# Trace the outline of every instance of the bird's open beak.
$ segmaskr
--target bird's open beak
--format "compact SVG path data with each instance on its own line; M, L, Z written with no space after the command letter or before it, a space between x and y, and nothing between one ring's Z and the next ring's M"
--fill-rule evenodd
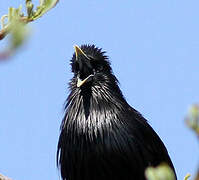
M87 55L83 52L81 48L76 45L74 47L76 56L76 60L77 62L80 56L84 56L86 60L87 59L88 60L89 59ZM85 83L91 80L94 75L92 74L89 75L89 76L82 80L81 81L80 77L77 77L77 87L80 87ZM81 61L80 60L79 64L80 62L82 67L82 62Z

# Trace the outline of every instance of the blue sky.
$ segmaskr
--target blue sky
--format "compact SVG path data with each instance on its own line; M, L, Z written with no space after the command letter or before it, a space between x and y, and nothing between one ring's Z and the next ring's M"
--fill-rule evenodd
M69 61L72 55L74 44L80 45L85 43L94 44L106 50L112 64L113 70L120 82L120 86L128 102L145 116L164 142L169 152L179 179L183 178L188 172L194 175L199 161L198 144L195 135L184 125L184 120L188 107L193 103L199 102L199 86L198 82L199 72L199 19L199 0L169 0L159 1L155 0L145 1L141 0L137 1L131 0L124 1L104 0L97 1L89 0L60 1L55 8L40 19L30 24L32 35L28 41L9 62L0 64L0 140L1 144L0 157L0 172L16 180L55 179L60 178L55 161L56 148L59 134L59 128L63 115L63 104L68 94L68 82L72 75L70 71ZM10 1L0 0L0 16L6 13L9 6L18 6L23 0ZM1 48L5 43L1 42Z

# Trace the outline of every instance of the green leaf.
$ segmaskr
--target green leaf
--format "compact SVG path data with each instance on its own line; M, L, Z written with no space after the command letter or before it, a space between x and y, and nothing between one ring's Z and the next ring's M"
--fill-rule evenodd
M175 176L173 171L169 166L165 164L162 164L157 167L156 168L152 167L148 167L145 172L145 177L146 175L147 180L175 180Z
M28 0L26 0L26 9L28 18L31 18L33 15L33 9L34 5L33 5L32 1Z
M188 178L192 175L188 174L187 174L184 179L184 180L188 180Z
M26 38L28 33L27 28L24 23L16 19L14 21L13 19L10 25L11 41L10 48L12 51L16 49L22 44L23 44L23 43Z
M197 134L198 136L199 134L199 107L196 103L195 105L192 105L189 110L188 114L186 118L186 122L188 126L194 130Z
M44 14L51 9L57 4L59 0L41 0L40 3L40 5L38 6L36 11L35 11L33 16L32 19L35 20L42 16Z

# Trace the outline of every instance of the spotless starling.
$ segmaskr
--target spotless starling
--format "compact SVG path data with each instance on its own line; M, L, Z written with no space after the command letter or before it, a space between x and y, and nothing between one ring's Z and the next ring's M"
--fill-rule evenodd
M74 75L69 84L69 95L66 101L65 110L65 114L61 126L61 131L58 144L57 157L57 162L61 171L61 176L63 180L145 180L144 170L149 166L156 166L163 162L168 164L172 168L175 173L174 168L167 151L162 141L143 116L128 104L123 95L118 85L118 81L112 71L109 60L104 51L94 45L83 45L80 47L74 46L75 50L71 62L72 71Z

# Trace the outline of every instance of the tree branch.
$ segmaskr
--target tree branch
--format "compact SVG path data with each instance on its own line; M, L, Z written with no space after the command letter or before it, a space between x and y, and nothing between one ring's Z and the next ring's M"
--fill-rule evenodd
M8 177L4 176L1 174L0 175L0 180L13 180L9 178Z

